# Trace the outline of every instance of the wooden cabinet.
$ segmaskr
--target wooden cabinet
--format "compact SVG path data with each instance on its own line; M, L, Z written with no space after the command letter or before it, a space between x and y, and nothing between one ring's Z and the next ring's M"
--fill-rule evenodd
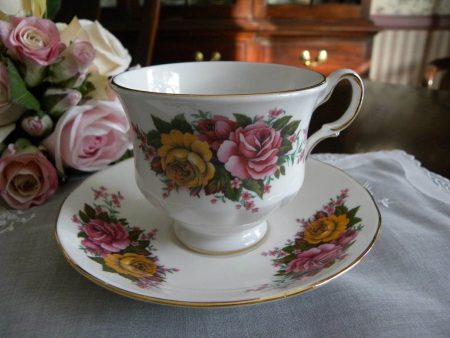
M309 68L328 74L338 68L351 68L363 74L368 70L373 36L378 30L368 18L370 0L361 0L354 4L342 3L328 3L303 5L291 0L291 4L273 4L278 1L251 0L211 1L181 1L181 5L169 5L163 1L159 29L154 54L154 63L163 63L200 60L235 60L279 63Z

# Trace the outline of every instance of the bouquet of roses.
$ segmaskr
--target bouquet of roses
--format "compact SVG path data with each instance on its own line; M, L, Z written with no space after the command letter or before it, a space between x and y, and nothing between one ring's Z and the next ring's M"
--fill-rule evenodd
M115 37L97 22L74 19L68 24L56 24L47 18L46 1L35 1L6 1L0 5L0 10L9 10L8 14L0 12L0 193L5 202L15 209L24 209L41 204L57 190L58 182L74 170L88 172L99 170L122 157L131 148L128 134L129 126L122 107L109 87L109 77L128 69L131 59L129 53ZM12 12L10 7L21 3L28 4L28 9ZM17 12L25 15L17 17Z

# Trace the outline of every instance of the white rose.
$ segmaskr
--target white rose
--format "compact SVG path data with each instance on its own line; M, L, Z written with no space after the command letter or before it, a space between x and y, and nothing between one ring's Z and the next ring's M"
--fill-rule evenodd
M46 11L46 0L2 0L0 6L0 11L1 11L9 15L18 16L30 16L28 15L34 16L43 17Z
M127 49L125 49L118 39L107 30L97 21L93 22L85 19L79 20L75 17L66 28L61 25L58 25L59 29L63 29L61 33L61 40L67 45L69 45L71 41L89 41L93 46L96 52L96 56L93 63L101 75L110 76L116 75L126 70L129 66L131 62L131 57Z

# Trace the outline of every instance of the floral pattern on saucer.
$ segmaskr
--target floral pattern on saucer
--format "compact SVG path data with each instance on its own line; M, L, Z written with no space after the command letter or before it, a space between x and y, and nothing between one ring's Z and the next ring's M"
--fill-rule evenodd
M258 208L255 202L256 197L263 199L265 194L270 193L272 181L285 175L286 166L304 161L306 132L300 128L300 120L295 120L282 109L276 108L263 115L251 118L243 114L235 113L233 119L224 116L201 111L188 117L189 122L184 114L177 115L170 121L165 121L151 114L155 129L146 132L134 123L132 127L139 143L139 148L149 163L151 170L161 177L164 186L162 194L165 199L174 191L181 189L189 189L191 196L199 197L201 193L211 197L211 203L233 201L236 208L258 213Z
M121 218L119 210L124 197L120 192L110 193L103 185L98 188L91 188L94 195L94 202L90 204L85 203L84 208L72 216L72 220L79 228L78 237L82 238L80 249L85 252L88 257L102 266L103 270L112 273L117 273L130 280L138 286L142 288L158 287L165 279L167 273L173 273L180 270L173 268L167 268L160 264L158 257L154 253L156 249L152 242L156 239L157 228L146 232L138 227L130 226L126 218Z
M300 231L296 234L294 239L289 239L281 249L277 247L269 251L261 253L263 256L272 257L273 266L278 269L275 275L275 287L289 286L291 281L299 280L305 277L312 276L342 260L347 256L347 251L355 241L359 232L363 229L362 220L357 217L359 206L350 209L346 206L345 201L348 196L348 189L344 189L333 200L333 198L310 218L306 219L297 219L297 222L302 225ZM264 289L271 286L266 284L257 290Z

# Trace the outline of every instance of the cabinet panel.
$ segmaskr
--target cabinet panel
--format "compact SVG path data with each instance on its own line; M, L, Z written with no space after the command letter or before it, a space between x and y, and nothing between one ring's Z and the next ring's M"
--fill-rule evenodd
M367 70L368 65L367 62L370 51L368 41L364 40L315 38L289 38L278 37L271 39L261 39L260 60L264 62L269 62L285 64L302 67L321 72L327 75L334 70L341 68L350 68L362 73ZM312 65L306 66L302 57L303 51L308 51L310 55L310 61ZM316 61L321 50L325 50L327 54L327 58L323 63Z
M177 62L200 61L218 60L218 56L221 61L242 60L246 60L248 52L248 39L240 37L236 37L228 35L222 35L209 37L203 35L199 36L191 35L184 36L181 34L174 37L160 37L156 43L154 59L154 64ZM200 54L203 56L201 60L199 58Z

